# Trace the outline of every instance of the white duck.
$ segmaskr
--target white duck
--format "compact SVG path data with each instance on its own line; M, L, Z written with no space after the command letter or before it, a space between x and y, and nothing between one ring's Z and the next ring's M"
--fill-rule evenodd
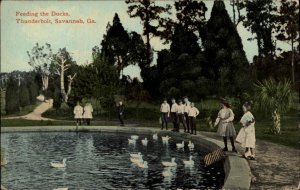
M140 158L144 155L141 154L141 152L137 152L139 153L130 154L130 157L135 158Z
M144 161L143 160L140 156L140 158L130 158L131 162L135 164L138 164Z
M168 136L164 136L166 137L162 137L163 144L164 143L168 143L168 140L172 138Z
M153 140L158 140L158 136L156 132L154 135L153 133Z
M66 188L58 188L52 190L68 190L67 186Z
M194 161L191 159L194 157L190 156L189 159L190 160L184 160L183 162L186 168L187 167L193 167L194 165Z
M61 162L52 162L50 163L51 167L58 168L65 168L66 166L66 160L68 159L64 158L61 164Z
M131 135L131 139L138 140L139 138L139 136L135 135Z
M162 173L163 176L166 177L171 177L173 174L170 167L167 167L167 169L165 169Z
M128 143L131 144L135 144L136 142L136 140L132 139L128 139Z
M172 167L177 166L177 163L175 162L175 158L173 158L172 157L171 162L168 162L164 161L163 160L162 165L168 167Z
M148 165L147 161L143 161L138 163L137 162L138 167L143 168L148 168Z
M183 143L176 143L176 147L179 149L184 148L184 141L181 142Z
M141 140L143 145L143 146L147 146L148 141L146 137L145 139Z
M193 150L194 148L194 142L193 144L190 140L188 146L190 150Z

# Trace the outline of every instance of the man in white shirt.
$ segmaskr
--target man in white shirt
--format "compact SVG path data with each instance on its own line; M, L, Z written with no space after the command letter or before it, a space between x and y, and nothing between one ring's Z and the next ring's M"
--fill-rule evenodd
M187 129L187 133L191 132L190 131L190 126L188 112L191 106L190 107L190 103L187 96L183 97L184 99L184 113Z
M168 104L166 99L164 99L163 103L161 105L160 109L161 115L161 119L162 123L161 130L163 130L164 122L166 126L166 130L168 130L168 119L170 115L170 108L169 104Z
M191 133L189 134L193 134L193 131L195 136L196 134L196 118L199 114L199 110L195 107L194 108L194 103L191 103L191 107L188 112L189 119L191 128Z
M183 105L181 100L179 100L178 103L179 103L177 109L178 107L177 111L178 119L178 129L179 131L179 126L181 122L184 128L184 132L186 132L186 126L184 118L184 105Z
M177 116L178 105L173 97L171 101L172 102L171 109L171 116L173 124L173 128L172 131L177 132L179 132L178 123L178 114Z

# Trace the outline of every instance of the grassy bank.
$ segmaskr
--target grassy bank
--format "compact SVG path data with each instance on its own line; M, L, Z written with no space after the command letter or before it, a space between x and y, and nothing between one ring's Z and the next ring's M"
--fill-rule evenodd
M282 117L281 135L270 134L269 130L272 125L272 121L270 116L260 113L253 112L256 119L256 136L258 139L265 140L284 145L292 147L299 148L298 112L298 111L295 105L291 110ZM137 110L135 101L127 104L125 115L125 124L134 124L139 127L155 127L160 128L159 119L160 114L159 112L159 108L156 104L142 103ZM4 119L1 122L1 126L7 127L12 126L40 126L75 125L73 118L72 109L63 111L52 109L42 115L56 120L52 121L32 121L21 119L8 120ZM217 114L218 109L216 101L212 102L204 102L196 104L200 111L200 115L197 119L197 131L217 132L217 128L210 128L207 124L206 118L210 115L213 122ZM109 112L101 112L97 116L96 113L91 123L91 125L119 125L118 120L114 111ZM237 114L235 121L235 128L237 132L240 130L241 126L238 122L241 116ZM169 128L172 128L172 123L169 123Z

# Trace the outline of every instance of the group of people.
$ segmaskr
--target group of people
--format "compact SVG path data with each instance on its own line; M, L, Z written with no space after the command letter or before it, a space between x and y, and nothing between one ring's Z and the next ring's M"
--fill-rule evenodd
M232 146L232 150L233 152L237 152L235 146L234 141L239 142L244 149L245 147L245 150L244 157L250 160L255 160L255 151L254 153L256 137L255 136L255 129L254 127L255 121L254 117L250 111L251 109L251 105L249 102L245 102L242 107L244 114L240 120L240 123L242 126L237 136L236 136L236 132L233 123L234 118L234 114L232 110L230 108L230 104L223 98L221 98L221 109L219 112L215 122L215 126L218 126L218 134L223 137L225 147L223 149L224 151L228 151L227 144L227 137L229 137ZM235 137L237 138L235 140L234 137Z
M85 121L86 121L87 125L90 125L90 120L94 117L92 116L93 108L91 104L92 103L86 103L84 107L81 106L79 102L77 102L77 104L74 108L73 114L74 112L74 118L76 122L76 126L81 125L82 120ZM116 104L117 110L117 112L120 123L120 126L124 126L124 113L123 115L124 110L124 106L122 101L120 101Z
M184 102L181 101L183 100L179 100L177 105L175 98L172 98L172 103L171 108L167 101L165 98L160 108L161 116L161 129L162 131L165 125L166 130L168 130L168 121L170 117L173 123L173 127L172 131L179 132L179 125L182 124L184 129L185 134L186 133L195 134L196 136L196 118L199 114L200 113L198 109L194 106L194 103L189 101L187 96L186 98L186 95L183 99Z
M230 105L227 100L221 97L220 102L221 108L214 123L215 127L219 126L218 127L217 133L223 137L224 145L223 151L228 151L227 143L228 137L231 143L233 152L237 152L235 145L235 141L242 144L240 145L245 148L245 152L244 156L248 159L255 160L255 151L254 153L256 137L255 136L255 129L254 127L255 121L254 117L250 111L251 109L251 105L248 101L242 107L244 114L241 119L240 122L243 127L240 130L236 137L236 133L233 123L234 117L235 116L231 108L230 110ZM183 97L183 103L180 99L177 104L175 99L173 97L171 101L172 103L170 107L165 98L160 108L161 116L161 130L163 130L165 125L166 130L168 130L168 123L169 119L172 121L173 125L172 131L179 132L179 125L182 124L185 133L196 134L196 118L199 114L199 110L195 107L193 102L190 102L187 96Z
M92 115L93 111L93 107L92 107L91 103L86 103L84 107L81 106L79 102L77 102L77 104L74 108L73 114L74 112L74 118L76 122L76 126L81 125L81 122L84 121L88 124L86 125L90 125L90 121L93 117Z

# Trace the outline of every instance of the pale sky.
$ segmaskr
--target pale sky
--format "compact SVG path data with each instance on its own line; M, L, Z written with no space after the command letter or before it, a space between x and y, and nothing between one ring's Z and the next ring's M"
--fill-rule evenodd
M135 31L142 34L142 26L138 18L130 18L126 12L128 5L123 1L108 0L106 1L61 1L1 1L1 72L10 72L14 70L26 71L33 70L28 64L28 57L26 52L31 50L37 41L41 46L46 43L50 43L55 54L59 48L66 47L77 64L91 63L91 59L92 47L100 45L103 36L106 32L106 26L109 21L111 24L115 13L118 13L122 24L128 32ZM239 23L238 31L242 39L247 58L251 62L254 55L258 54L256 41L247 42L247 38L253 36ZM68 12L71 16L48 16L44 17L24 16L17 16L15 12L28 13L43 12ZM32 19L48 19L52 20L52 24L22 24L15 21L20 18L25 20ZM54 21L56 18L61 19L80 19L84 20L85 24L55 24ZM130 66L124 70L124 74L128 74L134 77L139 75L140 69L135 66ZM164 46L158 38L154 38L151 42L152 46L156 51L170 46ZM206 19L209 20L211 9L213 4L213 0L206 0L205 3L208 9L206 13ZM228 0L224 0L229 15L233 14ZM277 45L284 49L290 47L284 43L277 42ZM157 4L164 4L168 3L172 5L174 10L173 1L161 1ZM96 23L92 24L85 23L88 18L94 19ZM154 62L156 62L156 55Z

